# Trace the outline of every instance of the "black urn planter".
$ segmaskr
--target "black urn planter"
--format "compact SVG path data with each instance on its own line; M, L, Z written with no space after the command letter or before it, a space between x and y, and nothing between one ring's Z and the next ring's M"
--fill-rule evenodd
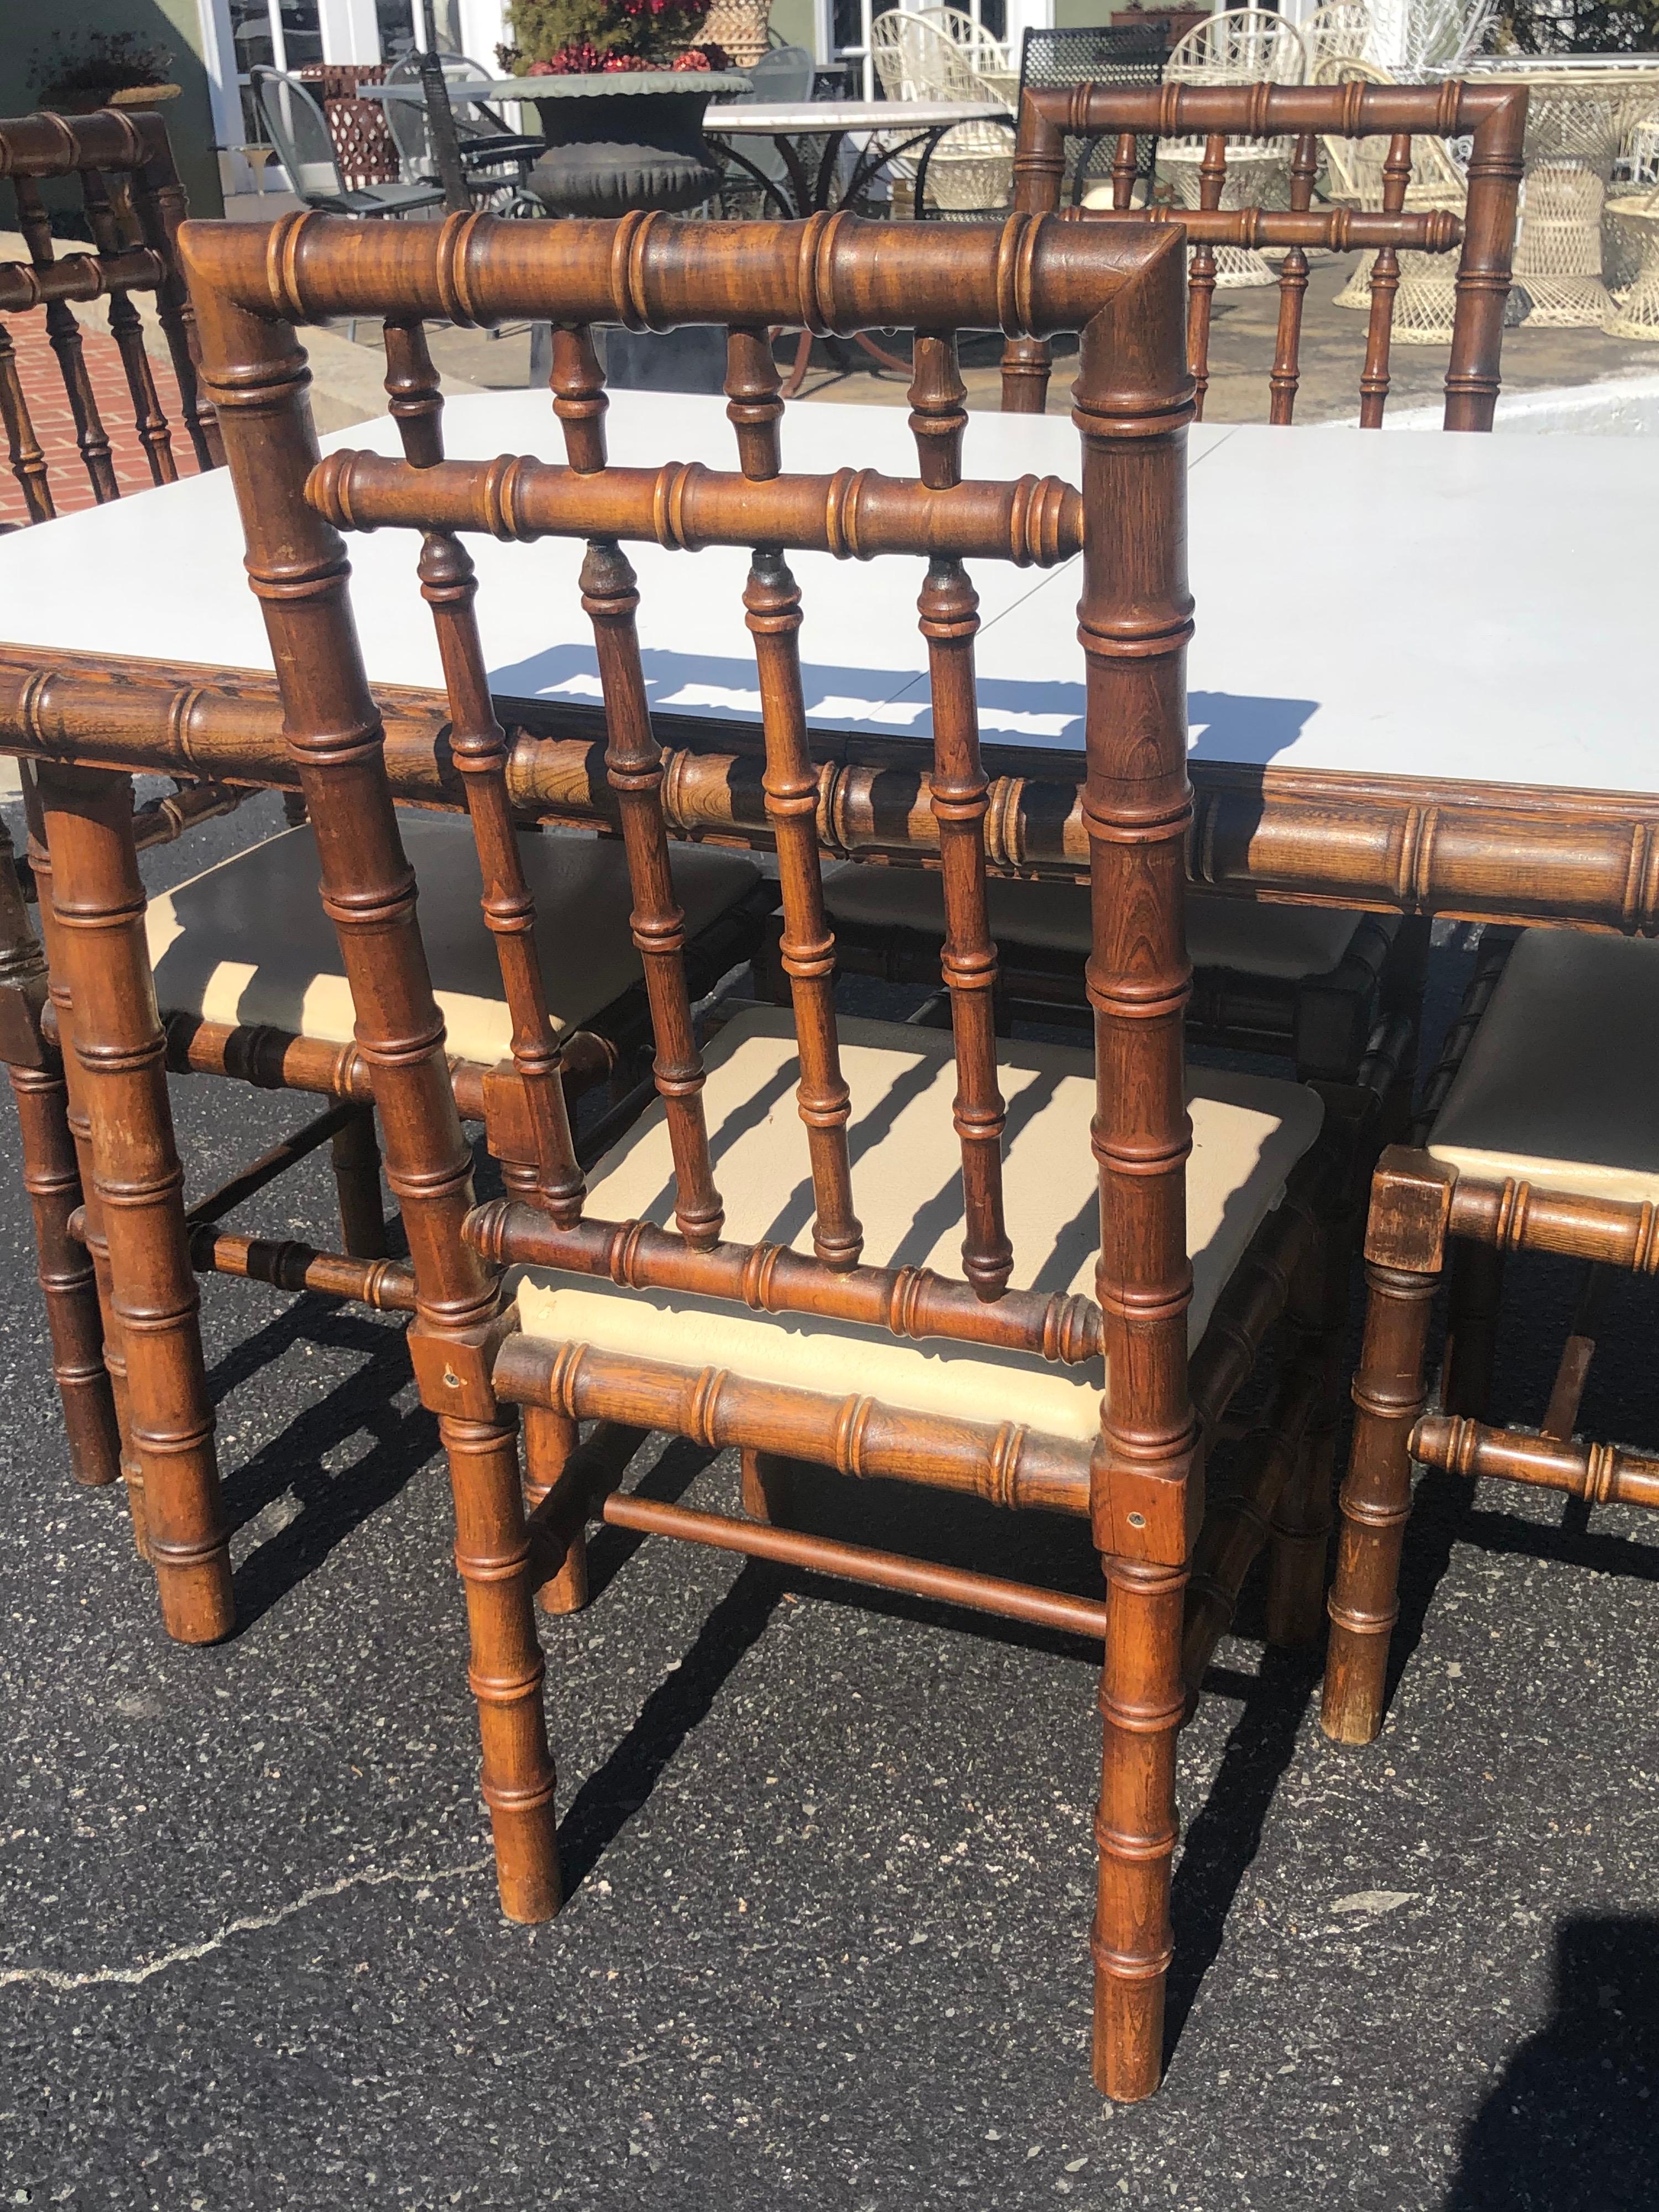
M703 204L718 186L721 169L702 134L703 116L710 100L748 89L749 79L738 72L611 73L529 80L538 89L526 94L537 106L549 147L529 173L528 188L554 216L614 217L640 208L679 213Z

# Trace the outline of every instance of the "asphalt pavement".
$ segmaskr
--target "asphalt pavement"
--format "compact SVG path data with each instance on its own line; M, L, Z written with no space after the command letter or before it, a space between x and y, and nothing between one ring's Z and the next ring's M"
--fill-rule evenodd
M215 1650L168 1644L118 1497L68 1481L22 1191L0 1175L0 2204L217 2212L340 2207L822 2208L864 2212L1050 2205L1540 2212L1658 2205L1659 1526L1511 1486L1425 1480L1407 1540L1403 1667L1379 1743L1342 1751L1316 1729L1317 1662L1265 1652L1253 1589L1182 1741L1170 2076L1154 2100L1114 2111L1087 2079L1097 1663L1081 1644L609 1530L592 1542L594 1602L544 1632L569 1901L556 1923L528 1931L499 1917L482 1814L446 1477L391 1321L224 1280L204 1285L204 1317L234 1538L240 1629ZM1097 1589L1083 1532L864 1491L850 1504L828 1479L799 1503L805 1517L1010 1572ZM181 1145L198 1191L306 1115L305 1103L195 1079L173 1087ZM1654 1295L1638 1286L1618 1304L1583 1413L1592 1434L1650 1440ZM1536 1419L1574 1287L1568 1272L1534 1264L1515 1281L1498 1403ZM656 1496L730 1507L735 1465L660 1439L629 1474ZM329 1240L332 1179L315 1158L246 1209L250 1226ZM159 887L276 823L272 799L148 862ZM1457 933L1435 956L1436 1018L1448 1015L1468 955Z

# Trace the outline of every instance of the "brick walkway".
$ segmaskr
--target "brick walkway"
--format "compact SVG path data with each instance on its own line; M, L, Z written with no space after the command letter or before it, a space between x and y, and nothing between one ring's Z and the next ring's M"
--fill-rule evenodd
M41 313L6 319L35 436L46 459L49 487L58 514L93 506L94 494L76 445L75 428L57 358L51 349ZM154 480L134 426L134 410L118 347L106 333L82 325L85 362L122 494L148 488ZM177 385L169 366L151 357L149 364L161 407L168 424L174 463L181 477L196 472L194 452L184 424ZM15 474L9 466L0 471L0 525L26 522L27 508Z

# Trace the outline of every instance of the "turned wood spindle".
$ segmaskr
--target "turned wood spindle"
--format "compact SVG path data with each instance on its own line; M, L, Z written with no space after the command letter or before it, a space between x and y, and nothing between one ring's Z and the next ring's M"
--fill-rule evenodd
M3 421L7 441L9 465L21 489L30 523L53 519L56 511L49 484L47 465L33 428L18 368L15 348L5 319L0 317L0 421Z
M635 946L641 957L656 1046L653 1075L665 1109L676 1176L676 1220L688 1242L699 1248L717 1243L724 1215L714 1182L702 1107L703 1070L694 1034L685 981L684 914L675 897L661 799L662 757L652 726L635 623L639 602L634 570L614 540L589 540L580 576L584 610L592 621L609 736L604 764L620 810L634 900L630 921Z
M135 425L155 484L176 482L178 472L173 453L168 423L161 405L144 343L143 320L129 294L118 287L109 294L109 330L119 353L134 411ZM82 178L84 204L98 253L107 258L125 251L119 222L102 177L90 171Z
M535 905L526 876L506 782L506 742L493 708L476 616L477 579L473 563L458 538L434 531L424 537L419 565L422 593L433 611L451 710L453 758L463 778L483 886L483 912L495 943L512 1027L510 1051L535 1139L536 1195L556 1223L568 1227L580 1218L585 1183L576 1162L562 1080L561 1043L550 1016L535 940Z
M1214 245L1202 237L1192 250L1188 271L1188 356L1195 387L1194 419L1201 421L1209 380L1208 354L1213 299L1217 278L1217 255ZM1226 139L1223 134L1208 135L1199 170L1200 210L1210 211L1219 210L1226 174Z
M105 503L119 496L109 444L85 362L78 322L68 301L51 298L46 305L45 317L50 345L57 359L75 427L77 447L97 503ZM50 270L54 259L50 217L33 178L14 178L19 226L36 270Z
M957 1075L953 1115L961 1148L966 1232L963 1247L963 1273L981 1297L994 1298L1006 1286L1014 1259L1004 1220L1001 1149L1006 1113L998 1081L994 1007L997 957L988 920L983 830L988 787L981 760L975 689L973 641L979 627L977 597L960 562L933 561L919 599L920 627L927 641L934 734L930 805L939 826L945 923L940 970L949 991Z
M862 1248L862 1229L854 1213L847 1139L851 1098L841 1070L834 1003L835 943L824 911L816 829L820 784L808 744L798 642L802 617L799 589L781 553L756 552L744 594L746 624L755 642L767 755L764 781L766 814L776 838L783 920L779 959L790 984L801 1064L796 1104L806 1129L815 1202L813 1251L826 1266L844 1270L856 1265Z
M1121 132L1116 140L1111 172L1113 207L1120 212L1132 209L1133 189L1139 173L1139 143L1135 132Z
M962 482L962 446L967 422L966 391L960 374L956 333L916 332L914 342L909 427L916 442L921 481L932 488L947 488Z
M726 334L727 369L725 382L727 417L735 429L742 474L755 481L775 478L781 471L780 428L784 409L779 371L773 358L769 327L733 325Z
M1381 428L1390 384L1389 362L1394 312L1400 281L1398 250L1391 244L1378 250L1370 279L1371 294L1365 356L1360 380L1360 428ZM1410 133L1392 134L1383 167L1382 210L1386 215L1402 212L1412 170L1412 143Z
M1309 266L1306 252L1297 246L1289 249L1281 265L1275 353L1270 376L1270 424L1291 424L1299 382L1299 344ZM1319 159L1316 139L1309 133L1296 139L1291 165L1290 200L1292 212L1305 212L1310 206Z
M554 413L562 429L568 467L580 476L599 473L605 468L607 458L605 426L608 397L589 326L555 326L552 331L550 383Z

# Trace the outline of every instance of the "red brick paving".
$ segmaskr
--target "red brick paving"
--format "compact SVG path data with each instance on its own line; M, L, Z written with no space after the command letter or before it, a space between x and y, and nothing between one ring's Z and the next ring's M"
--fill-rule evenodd
M42 313L6 318L35 435L47 462L49 487L59 515L94 505L91 485L76 444L75 428L57 357L51 349ZM118 484L123 494L149 487L153 481L147 457L136 433L132 403L118 347L106 333L82 325L82 334L85 363L112 454ZM174 463L180 477L194 473L198 468L170 365L149 358L161 408L168 423ZM0 464L0 524L22 523L27 520L22 491L9 467Z

